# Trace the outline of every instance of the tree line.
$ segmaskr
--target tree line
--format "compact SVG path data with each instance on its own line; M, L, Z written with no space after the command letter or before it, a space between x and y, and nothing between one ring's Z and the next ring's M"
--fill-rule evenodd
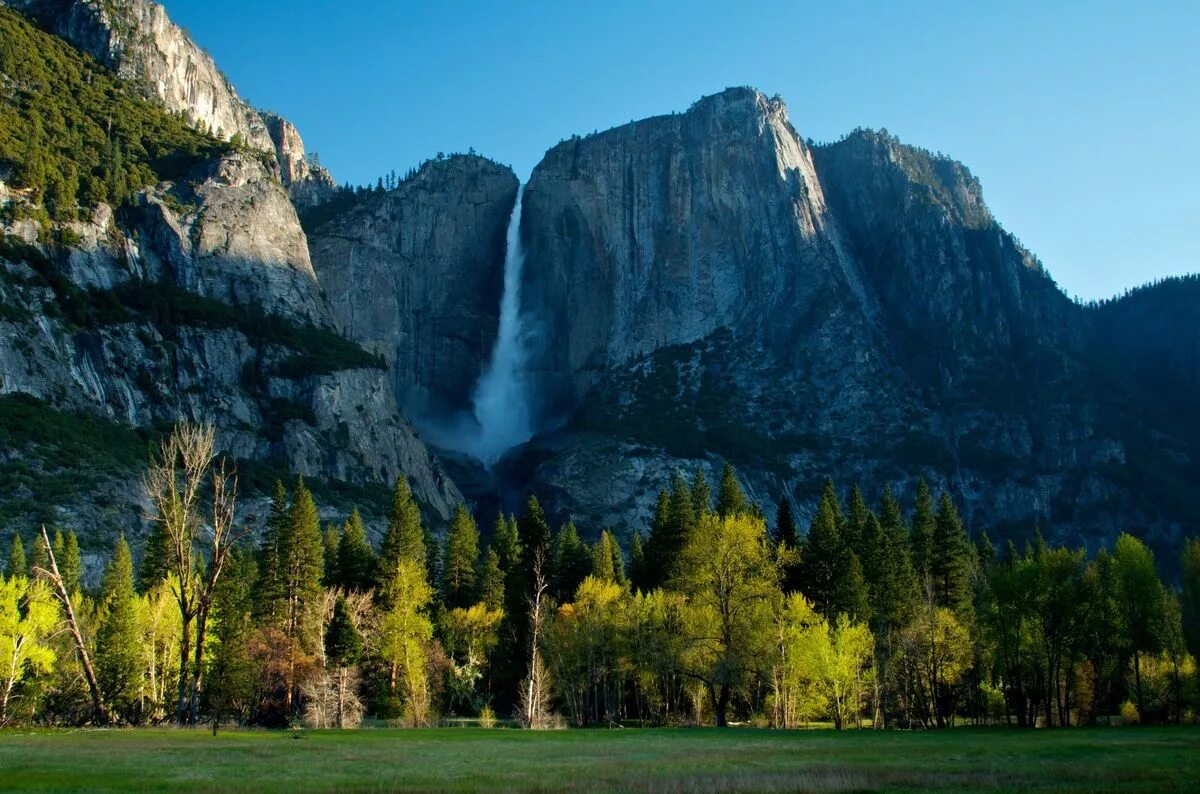
M952 498L919 484L910 511L886 488L873 509L857 486L843 500L828 480L807 530L801 533L785 496L771 528L726 465L714 494L700 470L659 493L650 526L633 534L627 556L608 529L588 544L571 521L553 531L537 498L530 497L521 516L500 515L486 544L470 511L460 504L443 534L432 533L404 477L396 482L383 539L373 547L356 508L340 525L326 525L302 478L289 489L277 482L264 535L255 545L236 515L237 477L218 454L211 427L181 425L162 443L144 478L154 526L137 563L126 539L118 538L97 589L84 587L78 541L72 533L13 539L0 590L0 724L224 724L354 726L369 717L423 727L457 714L492 725L500 714L526 727L749 722L783 728L827 721L836 726L943 727L961 723L1066 726L1120 718L1126 722L1179 722L1195 720L1200 603L1200 538L1184 544L1181 588L1161 582L1151 550L1128 534L1090 560L1081 550L1050 546L1037 534L1022 549L968 536Z

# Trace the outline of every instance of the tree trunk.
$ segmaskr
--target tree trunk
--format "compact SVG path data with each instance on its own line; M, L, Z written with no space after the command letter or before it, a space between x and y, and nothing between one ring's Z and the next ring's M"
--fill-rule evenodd
M731 694L730 688L728 684L722 684L715 702L715 715L716 727L722 728L728 726L727 716L727 712Z
M189 724L198 724L198 708L203 676L203 659L206 636L207 607L202 604L196 620L196 638L194 650L194 657L189 702Z
M176 716L177 723L181 726L186 724L188 709L187 691L188 683L188 669L191 652L190 642L191 638L191 619L183 621L181 631L180 656L180 664Z
M1139 719L1143 718L1144 713L1143 706L1143 695L1142 682L1140 672L1140 652L1135 649L1134 656L1134 662L1136 689L1137 705Z

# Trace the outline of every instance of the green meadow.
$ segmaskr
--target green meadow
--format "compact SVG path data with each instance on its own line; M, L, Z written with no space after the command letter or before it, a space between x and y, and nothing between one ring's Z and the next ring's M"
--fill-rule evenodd
M799 731L684 729L579 730L547 732L470 728L334 731L228 731L214 737L206 731L169 729L0 731L0 789L18 791L517 791L1073 791L1194 791L1200 776L1200 728L1149 728L1056 730L958 729L934 732Z

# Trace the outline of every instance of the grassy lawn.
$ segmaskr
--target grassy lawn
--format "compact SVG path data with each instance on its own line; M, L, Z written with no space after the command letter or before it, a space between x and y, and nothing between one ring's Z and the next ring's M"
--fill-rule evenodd
M1193 791L1200 776L1200 728L1077 729L1061 731L965 729L931 733L731 730L692 729L532 732L452 728L429 730L306 731L301 733L246 731L225 732L215 738L201 730L0 731L0 790L188 791L825 791L922 790Z

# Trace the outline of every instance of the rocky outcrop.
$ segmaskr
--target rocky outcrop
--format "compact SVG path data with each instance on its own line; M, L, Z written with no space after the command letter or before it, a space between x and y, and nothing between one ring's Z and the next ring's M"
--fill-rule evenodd
M511 170L479 156L460 155L428 162L392 191L370 194L313 231L310 240L313 263L341 332L385 357L389 363L397 396L407 408L419 414L446 413L470 406L471 392L495 339L503 277L506 227L519 184Z
M171 21L162 6L149 0L3 0L7 4L35 17L47 28L106 65L148 97L159 99L169 111L183 115L217 136L228 140L236 135L253 148L270 152L272 143L263 120L236 92L209 55L192 42L185 32Z
M286 187L293 204L300 210L318 205L330 199L337 187L327 169L309 159L299 132L293 124L275 113L263 112L262 116L271 138L279 167L281 180Z
M255 304L269 312L325 326L332 323L328 308L320 295L305 236L295 210L281 184L270 178L265 166L256 155L234 153L207 164L192 180L146 195L142 203L142 231L148 244L146 256L169 259L175 280L186 289L233 304Z
M59 411L90 413L128 426L156 428L184 419L213 422L222 448L237 459L279 467L315 479L383 488L402 473L408 476L433 521L445 521L461 496L398 409L386 371L353 358L340 363L328 352L318 365L296 365L323 355L319 345L337 343L333 331L313 332L300 350L284 330L300 319L263 315L268 330L229 312L216 303L188 303L191 291L167 297L161 282L173 280L185 287L200 258L163 242L161 230L117 227L103 207L94 215L101 226L82 233L77 248L46 250L46 255L4 256L0 276L0 394L20 393L37 397ZM77 283L103 289L90 295L62 293L66 286L46 277L55 270L81 280ZM134 515L138 495L136 471L130 471L126 497ZM309 278L304 304L320 306L315 282ZM259 283L265 290L280 282L268 278ZM265 263L256 266L268 271L280 265ZM166 219L170 210L156 203Z

